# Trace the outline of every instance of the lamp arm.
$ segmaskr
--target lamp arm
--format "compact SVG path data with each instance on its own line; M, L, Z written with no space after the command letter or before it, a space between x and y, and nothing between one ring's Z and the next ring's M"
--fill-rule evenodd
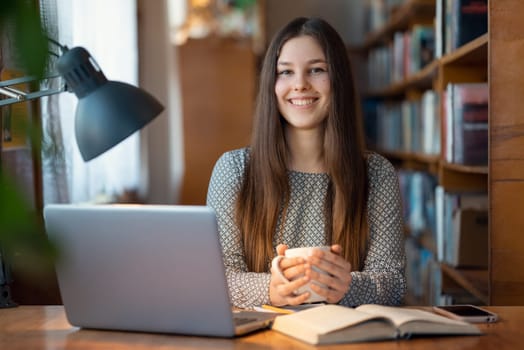
M0 107L16 103L22 102L60 93L67 90L66 84L62 84L59 88L50 89L33 92L25 92L12 87L14 85L35 82L41 80L59 78L61 75L57 73L52 73L40 79L30 76L22 77L4 81L0 81L0 97L3 95L9 98L0 99ZM50 37L47 37L47 41L59 47L62 54L69 50L67 46L61 44L56 40ZM55 53L50 51L50 54L61 57Z
M41 80L33 77L22 77L4 81L0 81L0 94L9 97L4 99L0 99L0 106L6 106L12 104L31 100L43 97L60 93L66 91L67 89L66 85L64 84L57 88L48 89L39 91L31 92L25 92L12 87L10 86L21 84L33 82ZM52 74L43 78L44 79L55 79L61 76L58 74Z
M59 47L62 53L66 52L68 49L69 48L65 45L63 45L54 39L50 37L47 37L47 40L55 45Z

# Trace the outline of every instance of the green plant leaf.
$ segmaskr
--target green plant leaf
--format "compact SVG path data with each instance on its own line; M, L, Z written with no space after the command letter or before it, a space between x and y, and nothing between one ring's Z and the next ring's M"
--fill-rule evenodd
M44 76L49 57L49 45L46 32L43 27L38 9L38 2L33 0L2 0L0 7L0 29L3 33L7 33L12 40L15 60L19 64L26 74L40 78Z
M15 184L2 173L0 173L0 246L3 258L15 269L21 265L14 261L24 259L23 270L21 273L26 274L38 273L41 269L46 268L52 264L57 255L55 245L47 239L42 221L37 213L32 210Z

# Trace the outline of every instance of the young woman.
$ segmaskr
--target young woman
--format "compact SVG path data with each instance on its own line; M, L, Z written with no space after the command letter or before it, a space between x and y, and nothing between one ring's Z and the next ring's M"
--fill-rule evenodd
M297 288L311 281L318 281L326 287L313 285L312 289L328 302L352 306L367 303L398 304L402 302L406 287L404 273L405 263L398 178L392 166L384 157L364 151L358 100L344 41L328 23L319 18L296 18L280 30L270 44L262 67L251 143L249 147L225 153L216 163L209 185L207 203L216 210L230 293L235 306L244 307L264 304L283 305L297 305L307 300L310 293L294 294ZM270 267L275 254L284 255L286 248L329 245L331 252L318 251L305 259L288 257L279 261L285 280ZM322 269L328 274L317 273L312 266Z

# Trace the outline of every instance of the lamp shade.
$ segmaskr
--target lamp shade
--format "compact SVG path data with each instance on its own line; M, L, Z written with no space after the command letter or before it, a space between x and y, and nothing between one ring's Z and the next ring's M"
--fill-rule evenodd
M163 107L153 96L141 89L129 84L113 81L108 81L94 60L86 50L80 47L76 47L64 52L62 56L57 60L56 68L64 78L70 90L74 92L79 99L75 119L75 133L78 146L84 161L89 161L108 150L147 124L163 111Z

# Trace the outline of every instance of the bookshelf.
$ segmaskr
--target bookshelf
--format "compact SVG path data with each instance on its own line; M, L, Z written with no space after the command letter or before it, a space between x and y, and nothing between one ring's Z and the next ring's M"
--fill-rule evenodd
M524 227L523 205L524 185L524 124L523 120L524 100L519 94L524 86L524 69L517 65L524 53L524 25L517 14L524 9L524 4L516 0L502 2L488 1L488 32L433 60L418 71L406 76L402 80L392 81L382 86L362 87L362 98L383 101L400 101L417 99L427 90L434 90L441 96L449 83L461 83L486 82L489 88L488 165L463 165L446 161L442 154L425 154L415 151L374 148L387 157L401 171L419 171L434 177L438 185L451 192L488 192L488 266L484 267L455 268L436 259L436 245L430 229L415 236L416 243L426 251L434 253L438 274L427 276L432 286L437 285L442 293L463 293L478 304L497 305L524 305L524 274L513 267L524 265L524 240L519 233L520 227ZM396 31L408 31L415 24L427 24L433 22L436 12L436 1L406 0L389 17L385 24L367 35L361 47L350 48L350 52L361 55L392 42ZM405 302L410 304L436 303L434 296L422 295L408 295ZM440 102L437 113L439 119L443 118L443 106ZM407 229L408 238L412 233ZM434 291L424 291L430 295Z
M385 98L390 97L397 97L403 95L407 91L411 89L427 89L432 87L434 79L438 70L438 62L434 61L425 67L420 71L412 75L401 81L390 85L382 89L373 91L374 90L368 91L365 95Z
M445 281L447 279L445 284L451 288L455 286L458 288L462 288L468 291L483 303L489 306L490 302L488 290L489 283L488 274L488 270L484 269L455 269L443 263L441 266Z
M404 169L428 172L437 175L439 171L439 160L438 156L421 154L422 153L412 153L396 151L378 151L383 155L387 157L391 162Z
M403 5L395 9L383 27L377 29L368 34L363 45L365 49L387 42L392 36L394 32L408 28L412 23L432 23L435 13L435 0L407 0Z

